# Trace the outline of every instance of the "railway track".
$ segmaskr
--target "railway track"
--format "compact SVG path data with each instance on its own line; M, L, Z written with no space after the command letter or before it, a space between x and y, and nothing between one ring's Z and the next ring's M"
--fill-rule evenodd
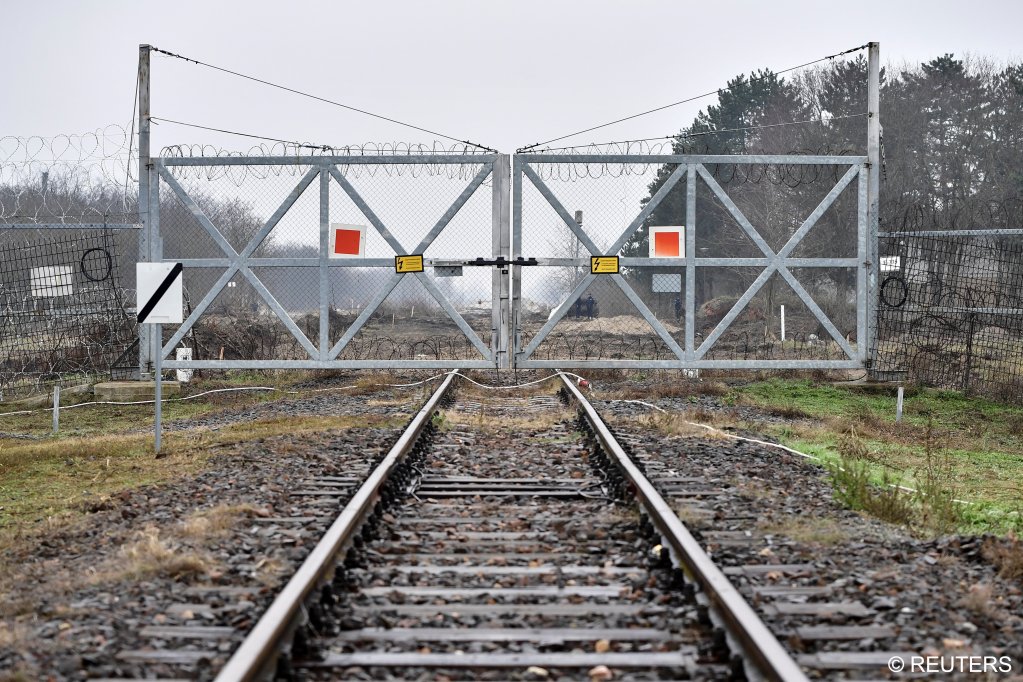
M564 406L552 397L452 404L455 374L448 376L354 495L314 549L217 676L217 680L292 679L606 679L806 679L801 670L701 548L582 394L563 374L563 400L579 405L579 424L565 423ZM460 417L446 423L445 413Z

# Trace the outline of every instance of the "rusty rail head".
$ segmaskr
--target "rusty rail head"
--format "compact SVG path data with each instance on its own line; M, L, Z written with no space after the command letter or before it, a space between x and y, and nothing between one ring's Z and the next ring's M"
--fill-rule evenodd
M346 546L378 500L380 491L394 469L410 451L453 381L457 373L451 372L413 419L395 444L354 495L290 580L280 592L216 677L216 682L246 682L261 679L275 661L283 639L291 632L299 617L306 599L333 569L338 555Z
M779 682L807 682L808 678L751 607L707 554L652 484L634 464L590 403L566 374L558 372L568 390L580 405L601 446L617 463L625 477L632 483L638 500L688 574L697 582L710 601L710 605L742 648L747 658L765 678Z

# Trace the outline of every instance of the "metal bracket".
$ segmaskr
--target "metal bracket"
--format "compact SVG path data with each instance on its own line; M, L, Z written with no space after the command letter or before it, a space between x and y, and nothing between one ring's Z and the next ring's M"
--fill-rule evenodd
M525 259L520 256L513 260L504 258L503 256L499 256L495 259L489 260L479 257L472 261L464 261L462 264L466 266L495 266L500 268L504 268L508 266L534 266L539 265L538 261L534 258Z

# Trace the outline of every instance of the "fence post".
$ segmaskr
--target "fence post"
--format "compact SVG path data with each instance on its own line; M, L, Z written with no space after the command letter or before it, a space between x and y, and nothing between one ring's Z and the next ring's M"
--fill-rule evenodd
M866 343L868 369L872 371L876 357L877 307L878 289L878 240L880 173L880 135L881 129L879 115L880 93L880 59L878 42L870 42L868 46L867 160L868 164L867 189L868 215L867 225L868 235L867 259L868 263L867 296L867 312L866 339L857 341Z
M499 257L511 259L510 190L510 157L506 154L498 154L494 162L492 174L493 193L492 206L492 255L495 259ZM509 368L509 347L511 323L510 298L511 294L509 273L515 266L505 266L505 268L494 268L492 283L494 298L492 316L492 339L491 346L496 368L501 369Z
M150 63L151 46L142 43L139 47L138 77L138 124L139 134L137 171L138 175L138 210L139 220L142 225L138 238L138 262L151 262L150 203ZM138 325L139 335L139 379L148 379L152 358L152 335L148 325Z
M59 430L60 393L60 384L55 384L53 388L53 405L52 428L52 433L57 434Z

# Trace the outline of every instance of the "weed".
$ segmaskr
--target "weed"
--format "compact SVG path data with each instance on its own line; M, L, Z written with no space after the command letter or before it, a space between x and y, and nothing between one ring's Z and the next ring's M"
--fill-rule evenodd
M153 527L148 527L140 532L138 540L122 548L123 565L114 569L116 575L122 578L127 577L142 578L156 576L162 576L177 579L206 574L210 567L208 560L193 552L183 550L160 537L159 530Z
M959 600L959 605L976 615L983 616L989 618L993 617L997 610L992 600L993 591L991 585L986 583L978 583L971 586L966 594Z
M929 419L924 443L925 453L925 462L923 468L916 473L917 487L916 497L919 504L922 525L938 534L946 534L955 530L962 521L962 517L959 506L955 501L956 496L954 487L955 467L947 451L939 450L934 436L933 421Z
M780 535L802 543L813 543L828 546L835 545L845 541L849 538L848 532L832 519L807 517L787 517L782 520L774 523L763 523L758 526L764 533Z
M1004 538L986 538L982 546L982 556L997 568L999 577L1008 580L1023 580L1023 542L1015 535L1011 533Z
M249 517L258 511L254 505L245 503L237 505L220 505L194 513L182 522L181 532L183 536L193 539L201 539L224 536L236 526L241 519Z
M850 457L842 457L839 465L831 465L830 471L836 499L842 504L849 508L863 511L886 522L907 526L911 523L914 517L914 510L911 497L902 491L897 481L887 470L883 473L881 485L874 485L871 481L871 471L869 465L863 460Z

